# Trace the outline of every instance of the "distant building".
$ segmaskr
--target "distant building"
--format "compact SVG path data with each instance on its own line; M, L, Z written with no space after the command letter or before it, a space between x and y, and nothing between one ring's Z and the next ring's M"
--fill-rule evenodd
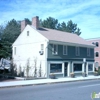
M100 66L100 38L94 38L90 39L87 39L87 42L88 40L91 44L95 45L94 53L95 63L95 67L96 67Z

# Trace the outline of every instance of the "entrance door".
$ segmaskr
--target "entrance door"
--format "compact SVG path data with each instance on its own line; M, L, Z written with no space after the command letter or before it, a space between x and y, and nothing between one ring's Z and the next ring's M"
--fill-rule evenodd
M67 75L68 64L69 63L65 62L64 67L64 76L68 76Z

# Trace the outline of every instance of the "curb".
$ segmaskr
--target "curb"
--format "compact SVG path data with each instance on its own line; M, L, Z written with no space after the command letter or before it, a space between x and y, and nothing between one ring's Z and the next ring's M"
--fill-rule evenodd
M65 81L67 80L63 81L54 81L41 83L37 83L27 84L18 85L6 86L0 86L0 90L2 88L6 88L19 87L30 86L39 85L52 84L62 83L71 82L83 81L94 80L99 80L100 78L92 78L90 79L83 79L77 80L79 79L75 80L71 80ZM56 79L51 79L54 80Z

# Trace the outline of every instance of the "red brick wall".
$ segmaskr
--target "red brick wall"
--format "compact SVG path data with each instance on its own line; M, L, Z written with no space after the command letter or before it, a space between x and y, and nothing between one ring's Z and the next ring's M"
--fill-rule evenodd
M98 62L100 67L100 38L98 39L92 39L87 41L90 41L91 43L95 42L94 43L98 42L98 47L96 46L94 50L94 52L95 62ZM95 56L95 52L99 52L99 57L97 57Z

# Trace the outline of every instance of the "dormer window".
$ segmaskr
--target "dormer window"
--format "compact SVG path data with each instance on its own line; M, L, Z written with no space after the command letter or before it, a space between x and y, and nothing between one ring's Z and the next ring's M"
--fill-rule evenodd
M29 31L27 31L27 36L29 36Z

